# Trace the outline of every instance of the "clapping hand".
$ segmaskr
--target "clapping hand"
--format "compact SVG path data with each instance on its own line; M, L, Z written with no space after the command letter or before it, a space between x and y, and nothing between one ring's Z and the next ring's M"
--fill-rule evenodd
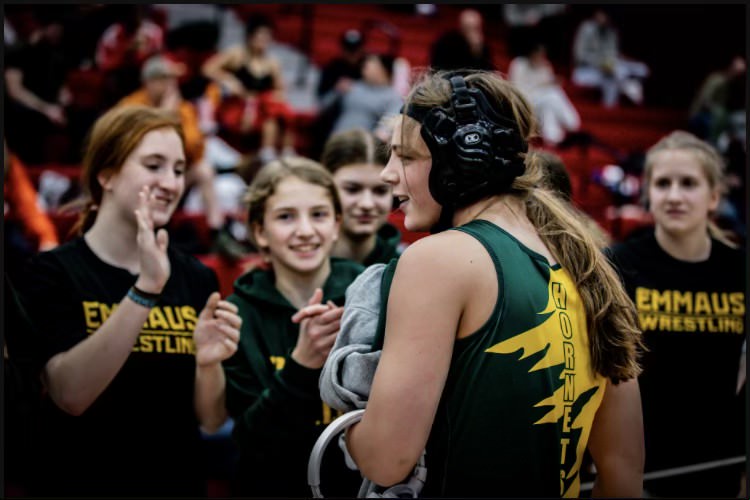
M196 361L198 365L203 366L218 363L230 357L236 352L240 335L240 329L242 321L238 314L238 309L235 304L221 299L219 292L213 292L209 297L207 302L200 314L194 332L194 338L196 346Z
M317 369L322 367L334 343L340 328L340 322L343 312L343 307L339 307L330 301L326 304L322 304L323 291L318 288L305 306L292 316L292 322L301 324L297 344L291 355L299 364L312 369Z
M154 194L148 186L144 186L139 193L139 201L138 208L134 211L138 225L137 238L140 266L140 274L136 286L140 289L150 293L160 294L171 273L170 261L167 255L168 239L168 234L164 227L155 232L151 205L153 201Z

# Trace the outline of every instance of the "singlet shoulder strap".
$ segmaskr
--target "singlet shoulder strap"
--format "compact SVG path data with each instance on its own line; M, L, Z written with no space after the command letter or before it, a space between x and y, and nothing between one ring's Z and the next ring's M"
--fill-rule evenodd
M391 259L384 269L381 282L380 293L381 304L379 317L375 335L373 339L372 348L373 351L382 350L385 331L385 323L387 311L388 297L396 267L398 261L398 257Z
M485 220L477 219L458 227L452 229L463 232L473 237L480 242L489 254L498 272L501 273L501 264L496 252L493 243L501 242L504 245L507 241L507 235L495 225Z

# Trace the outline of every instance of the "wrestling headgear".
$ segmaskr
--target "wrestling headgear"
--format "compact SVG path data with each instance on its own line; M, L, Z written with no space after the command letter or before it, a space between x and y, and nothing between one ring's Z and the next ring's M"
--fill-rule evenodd
M421 136L432 154L432 165L429 177L429 189L434 199L444 207L455 208L466 206L488 195L508 192L515 178L523 174L525 170L524 159L518 155L527 151L527 142L522 138L514 121L495 111L479 88L468 88L463 77L454 73L447 76L452 88L450 110L443 107L426 107L412 104L402 112L421 123Z

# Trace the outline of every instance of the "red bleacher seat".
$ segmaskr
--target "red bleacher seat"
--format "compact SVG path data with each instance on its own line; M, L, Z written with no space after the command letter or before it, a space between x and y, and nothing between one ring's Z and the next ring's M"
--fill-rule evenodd
M61 243L73 239L76 235L70 233L78 218L79 214L68 212L64 213L58 212L52 212L47 214L55 227L57 233L58 239Z
M623 241L633 232L642 228L652 226L654 223L652 214L641 207L636 205L627 205L620 207L612 207L607 212L607 221L613 238L617 241Z
M212 241L211 232L204 213L188 213L181 210L176 210L171 219L168 225L168 229L174 232L178 232L184 229L186 233L194 234L198 244L203 248L210 248Z
M224 298L233 292L233 284L236 279L252 267L264 267L266 264L261 255L257 253L252 253L237 261L230 261L216 254L205 254L196 256L203 264L214 270L219 282L219 288L222 298Z
M104 98L105 82L106 76L104 72L95 68L81 69L83 68L77 68L69 71L66 81L66 84L70 91L72 96L72 107L79 109L100 109L104 103Z

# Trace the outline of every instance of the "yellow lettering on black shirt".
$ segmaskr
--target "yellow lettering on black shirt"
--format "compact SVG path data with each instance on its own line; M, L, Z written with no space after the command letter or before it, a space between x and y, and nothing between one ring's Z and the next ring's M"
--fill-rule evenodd
M723 333L744 334L744 319L745 309L743 292L720 292L665 290L655 290L644 287L637 287L635 295L635 301L639 314L641 328L646 332L653 331Z
M192 334L197 320L196 310L191 306L180 306L164 305L154 307L149 313L149 317L143 326L138 338L131 352L150 353L183 354L194 355L196 350ZM88 334L92 334L98 330L117 308L119 304L106 304L94 301L83 301L82 304L85 324Z

